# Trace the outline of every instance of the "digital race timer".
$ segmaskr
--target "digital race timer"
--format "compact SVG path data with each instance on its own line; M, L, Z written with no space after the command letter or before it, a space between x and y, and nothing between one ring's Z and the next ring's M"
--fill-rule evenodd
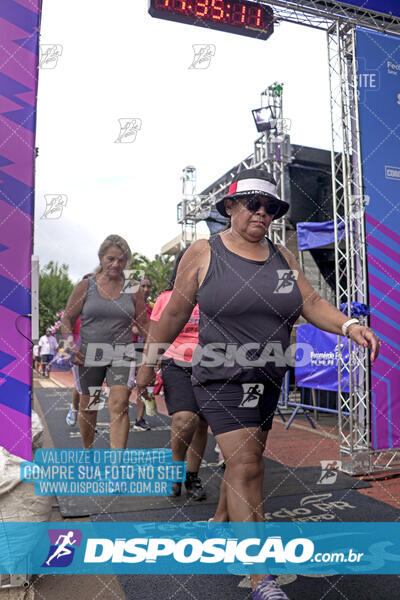
M266 40L273 32L273 11L269 6L244 0L149 0L149 12L151 16L209 28Z

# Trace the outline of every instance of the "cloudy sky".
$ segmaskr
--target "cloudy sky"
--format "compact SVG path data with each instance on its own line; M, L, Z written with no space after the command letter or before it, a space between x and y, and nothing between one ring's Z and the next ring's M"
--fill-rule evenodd
M181 171L187 164L197 167L198 192L251 152L257 134L250 110L260 106L260 92L276 80L284 83L284 113L291 121L291 142L329 149L330 126L326 40L324 32L285 23L278 26L270 40L264 41L152 18L147 11L147 0L56 0L43 0L41 45L57 44L61 55L47 68L40 68L37 121L36 204L35 250L42 266L50 260L67 263L74 281L95 267L98 246L109 233L117 233L125 237L134 251L153 257L163 245L181 231L176 219L176 206L181 198ZM194 44L214 44L215 54L208 69L190 69ZM119 119L141 119L141 127L133 143L115 143L120 133ZM45 218L46 195L60 194L66 203L59 218Z

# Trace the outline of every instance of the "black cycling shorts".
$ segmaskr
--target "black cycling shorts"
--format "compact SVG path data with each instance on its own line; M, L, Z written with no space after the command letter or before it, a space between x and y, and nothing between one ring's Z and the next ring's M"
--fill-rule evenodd
M46 364L51 363L52 360L54 355L50 354L41 354L40 358L41 360L41 364L45 365Z
M208 423L214 435L220 434L239 429L254 427L266 431L271 429L274 414L279 400L281 384L273 382L259 383L243 383L218 381L204 384L195 383L193 387L198 407L201 415Z
M191 381L192 370L190 365L187 367L176 365L174 360L169 358L162 358L162 376L164 387L165 401L169 415L182 411L189 411L195 413L199 413Z
M98 367L89 367L74 365L72 371L74 378L74 384L79 394L92 396L96 388L101 388L104 380L109 388L119 385L126 386L132 390L135 382L135 363L133 360L129 366L117 366L109 365Z

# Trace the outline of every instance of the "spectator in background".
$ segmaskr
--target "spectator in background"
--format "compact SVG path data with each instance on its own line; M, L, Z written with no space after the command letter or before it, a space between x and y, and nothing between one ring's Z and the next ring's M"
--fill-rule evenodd
M142 292L144 299L147 316L150 319L154 305L154 303L148 300L151 294L152 288L152 284L150 278L145 276L140 279L140 289ZM139 395L136 395L137 415L134 425L134 429L144 431L151 429L149 425L144 419L145 405L143 401ZM134 320L132 329L133 335L133 343L139 343L147 341L140 335L140 333Z
M57 340L52 334L50 328L47 328L45 334L39 340L38 347L39 345L39 356L42 367L42 377L49 377L50 373L50 366L53 359L56 353L58 346Z
M152 284L150 278L145 276L140 279L140 289L142 292L144 299L146 312L149 319L152 312L155 303L148 300L151 294L152 288ZM133 333L133 343L145 341L141 335L137 326L136 325L135 321L133 321L132 331Z

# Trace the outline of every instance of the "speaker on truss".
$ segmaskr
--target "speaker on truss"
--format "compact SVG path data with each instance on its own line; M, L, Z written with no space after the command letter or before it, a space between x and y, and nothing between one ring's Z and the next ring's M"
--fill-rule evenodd
M330 221L333 217L331 171L331 155L330 151L296 145L292 145L292 162L288 165L285 180L285 190L290 206L287 219L292 226L296 227L297 222L315 222Z

